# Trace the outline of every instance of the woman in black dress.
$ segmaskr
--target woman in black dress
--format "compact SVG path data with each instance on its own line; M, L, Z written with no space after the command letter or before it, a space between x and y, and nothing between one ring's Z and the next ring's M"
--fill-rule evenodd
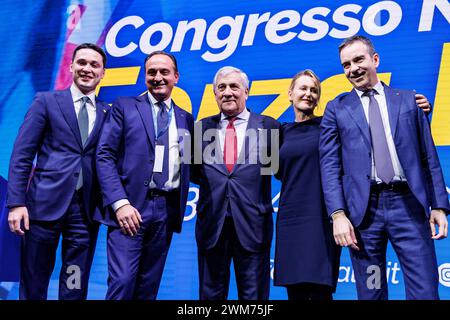
M321 117L314 116L314 110L319 102L321 90L320 81L316 75L310 70L305 70L297 74L292 80L289 90L289 97L295 113L295 121L291 123L286 123L281 127L280 167L276 176L282 183L276 227L276 239L274 281L274 285L286 287L289 300L331 300L336 287L339 270L340 249L335 245L331 223L326 212L321 184L319 160L319 138Z

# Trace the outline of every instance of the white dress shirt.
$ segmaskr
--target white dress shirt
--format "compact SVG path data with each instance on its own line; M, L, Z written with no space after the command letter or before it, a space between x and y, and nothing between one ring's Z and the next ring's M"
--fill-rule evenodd
M390 126L389 119L388 109L383 85L379 82L373 87L378 92L374 96L379 106L383 124L389 151L395 175L393 179L395 181L406 181L406 178L398 157ZM362 103L367 122L369 123L369 96L363 96L364 91L359 90L355 89ZM373 148L371 153L372 157L372 164L371 177L372 181L376 181L378 183L382 183L381 179L377 176L373 153Z
M88 134L90 135L95 124L96 116L95 91L88 95L83 94L79 89L73 82L70 88L70 89L75 109L76 114L77 118L81 107L81 99L85 96L89 97L90 100L86 103L86 107L87 109L89 122L88 127Z
M168 180L165 184L164 188L167 190L172 190L178 188L180 184L180 167L181 163L180 150L178 140L178 134L176 122L175 112L172 107L172 116L170 120L168 135L169 133L169 148L168 153L169 157ZM157 104L158 101L148 92L148 97L151 103L155 135L158 131L156 117L160 108ZM131 203L126 199L121 199L111 204L114 212L123 206ZM164 101L167 108L168 113L172 105L172 100L170 97ZM155 188L156 186L152 178L149 185L149 188ZM167 170L164 167L163 170Z
M167 190L172 190L178 188L180 184L180 166L181 162L180 151L178 140L178 135L176 121L175 116L175 112L172 107L172 116L170 120L169 129L169 146L168 155L169 157L168 180L165 184L164 188ZM148 94L149 100L151 101L155 133L158 132L157 123L156 118L159 111L158 101L149 93ZM170 97L163 102L166 104L166 111L169 112L172 104L171 98ZM152 179L150 183L150 188L156 188L156 186Z

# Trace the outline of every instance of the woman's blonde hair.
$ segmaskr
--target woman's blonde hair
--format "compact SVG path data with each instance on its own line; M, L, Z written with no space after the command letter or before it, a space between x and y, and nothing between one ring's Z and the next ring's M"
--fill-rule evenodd
M310 69L306 69L304 70L299 72L292 78L291 83L289 89L289 91L292 91L294 87L296 81L299 77L304 76L308 76L313 79L313 80L317 87L318 91L318 98L317 103L318 105L320 100L321 94L321 84L320 80L316 74L311 70Z

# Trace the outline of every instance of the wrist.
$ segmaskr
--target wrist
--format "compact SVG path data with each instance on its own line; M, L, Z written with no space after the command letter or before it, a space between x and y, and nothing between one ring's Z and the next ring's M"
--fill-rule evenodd
M129 199L121 199L115 202L111 205L114 212L116 212L122 207L128 204L130 204L131 203L127 200Z
M339 210L335 212L331 215L332 220L334 221L338 218L343 217L345 217L345 212L343 210Z
M121 205L116 209L116 211L117 213L120 209L125 208L125 207L131 205L129 203L125 203Z

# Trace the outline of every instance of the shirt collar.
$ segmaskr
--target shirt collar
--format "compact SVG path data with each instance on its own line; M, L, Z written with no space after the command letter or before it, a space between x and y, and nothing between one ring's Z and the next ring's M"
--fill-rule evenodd
M153 106L157 106L158 100L156 100L151 93L147 91L148 97L150 101ZM167 110L170 110L171 102L171 97L167 98L169 99L164 100L164 102L166 105L167 106Z
M245 120L248 120L250 115L250 113L247 108L243 108L245 109L235 117L238 119ZM226 114L221 113L221 121L225 120L228 116L224 115Z
M384 94L384 87L383 85L379 80L378 83L372 88L376 90L378 94L383 96ZM365 90L363 91L355 88L355 90L359 97L362 98L363 93L364 95Z
M72 97L74 103L79 101L82 97L86 96L89 97L89 98L91 102L95 109L95 91L87 95L86 95L80 91L80 90L73 82L70 88L70 89L70 90Z

